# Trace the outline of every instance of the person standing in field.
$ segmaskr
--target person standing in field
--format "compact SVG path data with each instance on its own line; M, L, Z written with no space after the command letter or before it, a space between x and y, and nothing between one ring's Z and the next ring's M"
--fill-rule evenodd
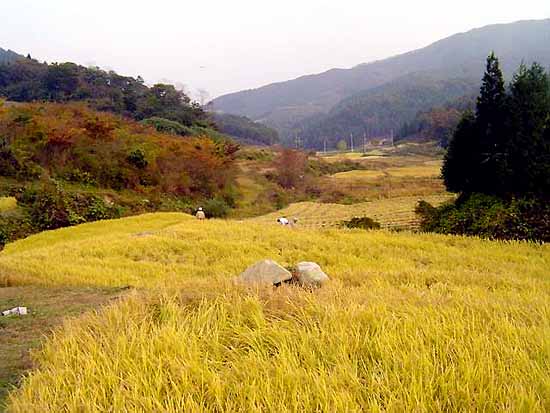
M203 207L199 207L197 212L196 214L196 218L199 220L205 220L206 217L204 212L202 208Z
M277 219L277 223L283 226L285 226L289 225L290 222L289 221L286 217L281 217Z

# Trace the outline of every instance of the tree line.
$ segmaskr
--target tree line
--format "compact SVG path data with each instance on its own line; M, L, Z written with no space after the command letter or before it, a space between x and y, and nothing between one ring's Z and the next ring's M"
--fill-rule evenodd
M435 210L423 205L425 229L441 232L461 233L508 239L516 238L550 241L550 73L537 63L528 66L521 64L509 85L505 83L498 58L493 53L488 57L486 69L474 111L466 111L450 141L442 170L443 177L448 190L459 194L458 201Z
M146 86L141 77L134 78L120 75L113 71L105 71L96 67L85 67L72 63L60 63L44 64L30 58L24 58L0 66L0 95L11 101L23 102L42 101L64 102L77 100L88 102L92 108L103 111L108 111L141 120L153 117L159 117L178 122L185 126L210 126L209 118L198 103L194 102L183 92L168 84L157 84L151 87Z
M106 71L96 67L85 67L72 63L41 63L29 57L0 62L0 95L10 101L22 102L45 101L58 102L85 101L94 109L123 115L156 127L159 131L184 136L203 135L206 131L210 135L214 135L218 132L254 143L269 144L278 142L278 135L275 130L254 122L247 118L222 115L218 116L207 113L199 103L192 101L190 97L172 85L159 83L148 88L141 77L122 76L113 71Z

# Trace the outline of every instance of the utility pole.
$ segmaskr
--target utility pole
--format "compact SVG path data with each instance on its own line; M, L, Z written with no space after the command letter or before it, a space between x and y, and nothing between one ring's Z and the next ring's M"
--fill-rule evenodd
M350 142L351 152L354 152L354 148L353 133L351 133L350 136Z
M366 131L364 132L363 141L363 153L366 153L366 149L367 135Z
M394 144L394 131L395 130L391 129L391 145L393 148Z
M324 153L326 156L327 150L327 139L325 136L324 141Z
M298 134L297 132L295 135L295 145L296 149L299 149L301 146L301 139Z

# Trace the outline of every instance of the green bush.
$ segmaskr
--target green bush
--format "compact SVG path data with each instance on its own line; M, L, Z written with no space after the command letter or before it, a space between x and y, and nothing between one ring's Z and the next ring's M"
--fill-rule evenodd
M155 128L158 132L167 133L184 136L187 135L192 135L191 129L187 127L178 122L158 117L152 117L142 121L142 123Z
M349 228L354 228L368 230L372 230L381 229L381 224L368 217L355 217L348 221L343 221L342 226Z
M35 232L27 216L19 209L6 212L0 214L0 251L7 243L16 239L23 238Z
M134 150L129 154L127 158L128 162L134 166L139 169L144 169L147 167L148 163L145 152L139 148Z
M231 208L223 198L214 198L207 201L204 205L204 212L208 218L222 218L227 216Z
M120 208L105 201L97 195L81 193L72 193L65 191L58 182L50 179L28 187L21 193L17 195L18 203L24 210L33 226L37 231L54 229L102 219L117 218L122 214Z
M445 204L436 208L423 201L419 202L416 209L421 218L421 230L446 234L469 235L492 239L513 240L525 240L543 242L550 242L550 203L544 200L536 198L515 198L505 199L495 196L474 193L469 195L462 195L456 202Z
M274 152L271 150L262 149L258 149L250 147L246 147L239 150L237 154L237 158L239 159L253 161L273 161L274 157Z

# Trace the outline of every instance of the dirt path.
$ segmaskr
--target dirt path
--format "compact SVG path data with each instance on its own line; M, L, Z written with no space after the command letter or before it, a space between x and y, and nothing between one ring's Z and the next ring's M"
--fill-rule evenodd
M124 293L119 289L74 288L19 287L0 288L0 311L18 306L27 306L31 314L24 316L18 316L0 317L0 412L4 411L7 394L20 380L25 371L33 367L29 351L39 347L44 338L67 317L77 316L87 311L98 308L120 297Z

